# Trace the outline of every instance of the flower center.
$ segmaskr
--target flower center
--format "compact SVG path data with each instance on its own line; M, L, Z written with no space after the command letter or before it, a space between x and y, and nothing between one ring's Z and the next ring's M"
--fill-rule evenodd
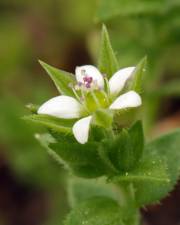
M84 76L83 78L84 84L86 88L91 88L91 86L93 82L93 78L89 76Z

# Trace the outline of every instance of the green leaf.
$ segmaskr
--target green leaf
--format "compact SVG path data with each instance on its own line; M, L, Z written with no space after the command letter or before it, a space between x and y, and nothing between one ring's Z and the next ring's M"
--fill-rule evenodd
M158 201L167 195L173 188L177 181L179 177L180 171L180 153L179 149L180 143L180 128L176 131L156 139L150 143L145 147L144 155L137 168L132 171L122 174L114 179L114 181L122 183L132 183L134 187L135 191L135 196L136 202L138 206L142 206L147 204L154 203Z
M109 110L102 109L98 109L93 115L93 121L96 125L106 128L110 128L112 124L113 120L113 113Z
M120 170L129 170L133 167L134 163L133 152L133 147L131 143L131 140L129 134L127 130L123 129L119 136L116 139L114 144L113 145L113 150L117 152L116 157L114 154L113 156L113 160L111 156L111 158L115 163L116 167Z
M106 28L104 24L102 30L102 32L101 42L100 49L99 60L98 67L101 72L102 73L106 75L109 79L119 68L118 62L111 46L111 45L108 33Z
M162 160L156 155L156 156L147 159L147 158L144 159L140 162L139 166L128 172L124 172L119 175L114 177L112 181L121 185L127 184L131 184L133 185L135 200L137 207L143 206L154 202L158 202L162 196L164 192L164 188L169 185L169 178L167 170L167 166L165 162Z
M142 155L144 146L144 137L142 125L141 121L137 121L129 130L123 129L121 132L115 139L111 147L110 148L109 153L111 160L116 167L117 168L121 171L128 171L135 167L138 163Z
M64 225L85 225L83 224L90 225L137 225L138 223L138 215L136 211L132 214L131 213L131 218L127 218L125 214L120 207L117 202L109 198L101 197L95 197L97 198L92 198L81 203L71 211L71 212L66 219Z
M49 129L51 129L57 132L64 133L72 133L72 127L75 121L74 119L62 119L46 115L42 115L34 114L32 115L30 115L23 117L25 120L33 122L44 126Z
M83 144L83 145L78 143L58 142L59 143L54 143L49 145L49 147L57 153L69 166L74 174L81 177L89 177L89 178L102 176L104 173L105 169L103 164L97 152L98 143L92 142L93 143L89 142L87 144Z
M54 82L57 88L60 93L65 95L74 96L74 94L70 86L71 85L75 84L75 78L73 74L66 72L62 70L60 70L45 63L41 61L39 61L42 66L46 71Z
M134 165L137 165L142 156L144 147L144 135L142 123L141 121L137 121L129 130L129 135L130 137L133 150Z
M169 176L170 182L169 182L164 186L158 188L161 189L161 193L160 191L161 196L158 196L158 200L164 197L168 194L168 192L172 191L179 178L180 172L180 148L179 150L180 142L180 129L177 129L177 130L168 134L164 135L159 138L156 139L147 145L145 151L146 149L146 157L153 158L154 155L157 154L166 161L167 167L167 171ZM154 190L153 194L155 195L154 191L155 192L158 192L158 190ZM141 197L140 195L140 199L144 197L143 196Z
M82 224L91 225L125 225L122 221L122 217L120 208L116 202L108 198L98 197L100 198L93 198L86 201L85 201L78 206L70 213L65 221L64 225L84 225Z
M133 90L137 92L138 93L142 93L142 86L143 76L145 72L145 69L147 61L147 57L144 57L138 64L135 69L132 76L133 78L132 84L130 88L130 90Z
M77 177L72 177L69 179L68 186L68 192L69 200L71 207L73 207L77 205L81 202L90 198L95 197L108 197L114 200L121 201L121 191L119 191L118 187L113 184L109 183L108 184L103 176L103 178L93 179L85 179Z

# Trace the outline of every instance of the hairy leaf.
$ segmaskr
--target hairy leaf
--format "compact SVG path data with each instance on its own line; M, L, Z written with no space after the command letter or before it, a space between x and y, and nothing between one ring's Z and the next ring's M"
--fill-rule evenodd
M180 171L180 153L179 149L180 143L180 130L161 137L148 144L145 148L144 155L137 168L129 172L125 172L119 176L113 179L121 183L132 183L134 187L135 191L135 196L136 202L138 206L142 206L148 204L158 202L162 198L166 196L173 188L178 179Z

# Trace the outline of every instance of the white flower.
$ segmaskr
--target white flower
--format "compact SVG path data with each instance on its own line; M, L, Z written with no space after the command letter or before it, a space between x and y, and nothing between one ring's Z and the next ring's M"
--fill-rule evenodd
M101 74L97 68L91 65L84 65L86 66L77 67L75 71L77 83L76 87L71 87L75 94L76 98L68 96L61 95L53 98L43 104L38 110L38 114L46 114L48 115L66 119L78 118L78 121L73 125L72 130L74 136L79 143L84 144L88 141L90 126L92 119L92 113L98 109L99 107L104 108L108 108L112 110L119 110L141 106L142 102L139 94L132 90L120 95L119 94L125 86L127 82L132 76L135 67L130 67L122 69L118 71L111 77L109 81Z

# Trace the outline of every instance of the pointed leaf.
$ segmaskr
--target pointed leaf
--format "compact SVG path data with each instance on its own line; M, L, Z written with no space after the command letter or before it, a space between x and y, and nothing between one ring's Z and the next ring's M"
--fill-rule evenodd
M100 51L98 67L101 72L101 73L106 74L109 79L119 68L118 62L112 48L109 37L106 27L103 24L102 32L101 43L100 47Z
M74 94L70 86L71 85L75 84L75 76L72 74L56 68L49 65L41 61L39 61L42 66L46 71L54 82L57 88L60 93L65 95L74 96Z

